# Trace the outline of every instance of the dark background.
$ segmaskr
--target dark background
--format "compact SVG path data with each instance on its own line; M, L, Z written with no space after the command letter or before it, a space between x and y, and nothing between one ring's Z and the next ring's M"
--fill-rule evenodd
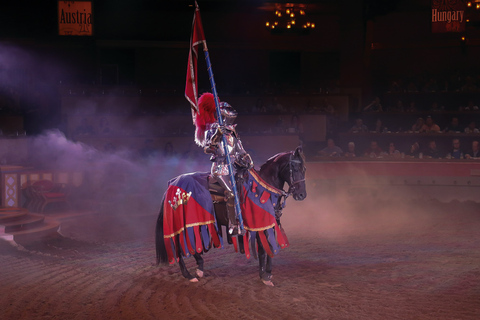
M307 17L316 23L316 28L307 33L286 32L272 33L265 26L265 22L272 19L274 2L267 1L199 0L199 4L218 91L222 94L253 94L270 90L277 92L323 93L334 90L340 93L360 92L360 97L352 101L352 112L358 111L375 96L386 93L393 79L424 81L430 77L441 78L456 75L479 75L480 61L477 10L471 9L466 13L470 19L465 33L432 34L431 29L431 1L393 0L301 1L307 5ZM47 127L57 126L61 120L59 116L58 85L108 85L151 86L171 95L183 95L190 34L194 8L193 1L107 1L93 1L94 15L94 33L93 37L59 36L57 22L57 1L21 1L3 1L0 7L0 88L4 100L16 100L16 112L24 114L27 130L35 132ZM200 90L210 90L206 74L199 77ZM204 60L200 59L199 70L203 70ZM467 37L465 41L459 40L462 35Z

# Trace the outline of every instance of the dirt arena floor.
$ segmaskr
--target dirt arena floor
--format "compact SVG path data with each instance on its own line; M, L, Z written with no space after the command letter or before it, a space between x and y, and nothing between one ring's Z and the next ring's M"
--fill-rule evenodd
M48 213L61 220L63 237L17 248L5 241L0 241L0 319L239 319L480 319L480 204L473 202L442 202L430 200L388 202L382 201L329 202L311 197L302 202L289 201L282 221L291 245L274 257L274 287L267 287L259 280L257 262L233 251L233 247L212 250L205 255L205 276L197 283L190 283L181 277L178 266L155 266L154 231L156 213L138 212L130 215L109 213L74 214ZM186 263L193 272L195 262L190 257Z

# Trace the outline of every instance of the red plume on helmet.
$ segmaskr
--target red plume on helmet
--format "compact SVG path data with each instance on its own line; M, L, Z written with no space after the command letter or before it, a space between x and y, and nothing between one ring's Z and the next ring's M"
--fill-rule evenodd
M196 128L195 135L195 140L196 144L203 147L205 131L206 131L208 126L216 121L215 116L216 109L215 102L213 94L209 93L205 93L200 96L198 103L198 112L195 118L195 124Z

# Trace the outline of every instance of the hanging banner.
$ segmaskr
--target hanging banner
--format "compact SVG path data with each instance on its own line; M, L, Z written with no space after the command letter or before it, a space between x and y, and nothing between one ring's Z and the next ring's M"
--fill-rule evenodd
M435 33L458 32L464 32L465 30L466 24L465 20L466 4L464 0L432 0L432 11L431 15L432 27L432 32Z
M58 17L59 35L76 36L93 36L93 24L92 1L58 1Z

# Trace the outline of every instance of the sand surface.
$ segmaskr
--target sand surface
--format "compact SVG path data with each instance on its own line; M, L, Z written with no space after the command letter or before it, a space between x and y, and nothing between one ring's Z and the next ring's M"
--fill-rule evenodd
M289 201L283 217L283 224L291 245L274 257L274 287L266 287L259 279L257 261L234 252L233 247L212 250L205 254L205 276L197 283L190 283L181 277L178 266L155 266L154 232L156 213L115 214L111 213L70 214L50 213L63 221L61 232L64 237L18 248L0 240L0 319L371 319L480 319L480 204L469 202L420 201L409 203L378 201L342 203L311 198L301 202ZM189 258L186 263L193 272L195 266L193 258Z

